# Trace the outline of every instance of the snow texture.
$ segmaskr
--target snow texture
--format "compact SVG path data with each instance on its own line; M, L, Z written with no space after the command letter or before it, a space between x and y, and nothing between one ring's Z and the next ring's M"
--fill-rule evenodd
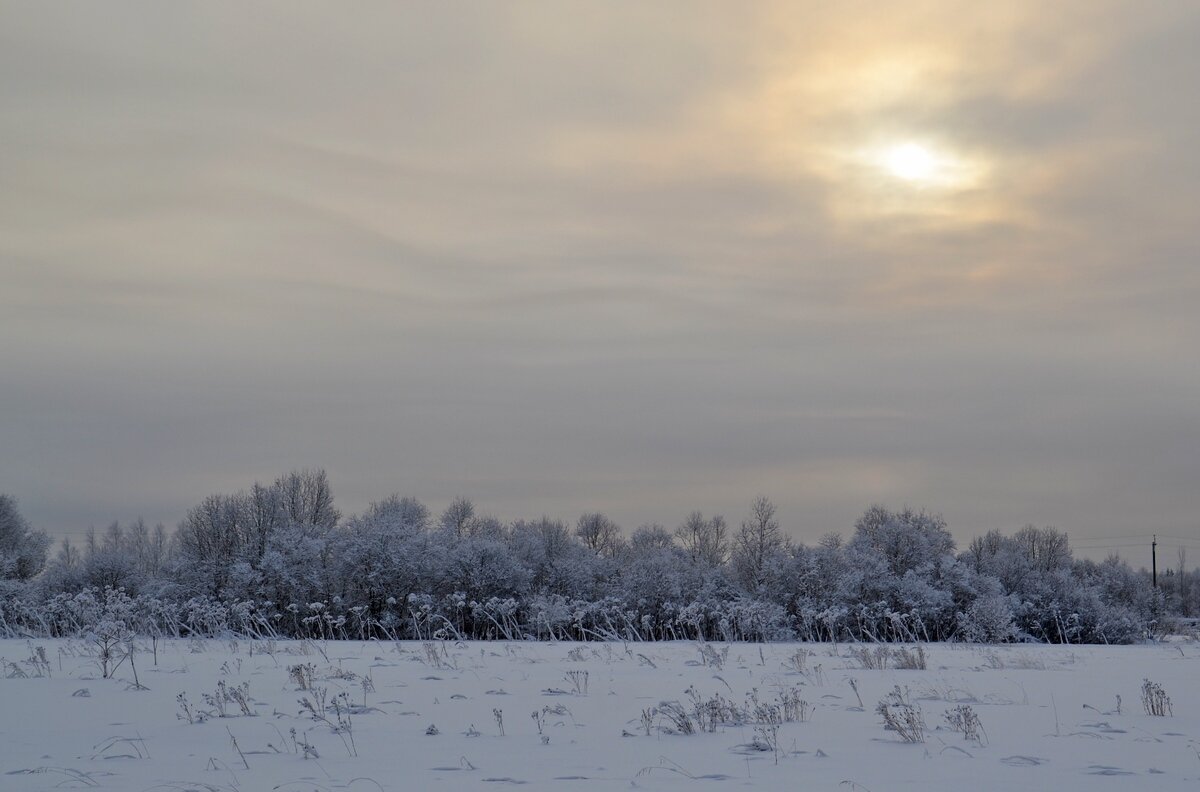
M10 791L60 789L155 790L496 790L518 785L530 790L727 789L898 790L1194 790L1200 782L1200 646L1190 641L1129 646L626 643L285 641L234 639L161 640L138 639L131 665L126 635L111 653L107 679L99 639L1 640L0 788Z

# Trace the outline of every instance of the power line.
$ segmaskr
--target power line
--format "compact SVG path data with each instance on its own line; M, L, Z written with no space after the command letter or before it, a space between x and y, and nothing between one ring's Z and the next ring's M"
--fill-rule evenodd
M1070 540L1075 543L1082 543L1092 541L1130 540L1137 539L1151 539L1156 536L1177 541L1196 542L1200 542L1200 537L1183 537L1160 534L1145 533L1143 534L1121 534L1101 536L1079 536L1066 533Z
M1088 539L1071 539L1070 541L1072 546L1079 547L1097 543L1098 542L1105 543L1129 541L1139 541L1143 544L1147 544L1154 539L1148 534L1145 538L1138 538L1121 536L1107 537L1099 537ZM1166 540L1177 543L1191 543L1200 544L1200 539L1191 539L1179 537L1174 537L1158 535L1159 540Z

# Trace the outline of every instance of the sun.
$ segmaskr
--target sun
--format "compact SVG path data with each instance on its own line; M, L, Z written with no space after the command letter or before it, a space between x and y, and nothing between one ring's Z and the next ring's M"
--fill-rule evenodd
M966 211L965 199L983 197L990 192L990 178L998 163L985 151L964 147L946 136L933 133L895 134L883 131L843 148L829 147L819 162L825 176L840 188L839 195L845 202L845 214L861 216L914 216L962 217Z
M927 183L935 180L940 170L940 164L937 157L930 149L915 143L905 143L886 150L883 159L883 166L895 177L912 183Z

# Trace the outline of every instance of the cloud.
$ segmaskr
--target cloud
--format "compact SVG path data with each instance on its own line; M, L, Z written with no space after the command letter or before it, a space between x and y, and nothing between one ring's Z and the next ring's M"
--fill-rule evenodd
M14 492L33 521L60 535L138 514L172 523L197 499L301 466L327 466L346 512L397 489L441 505L459 493L506 517L606 509L628 527L647 520L673 524L694 507L736 515L759 491L773 495L797 537L848 529L857 511L878 500L940 509L967 530L1045 521L1099 535L1149 516L1179 533L1200 504L1179 470L1195 469L1199 374L1186 365L1196 345L1196 108L1184 99L1197 66L1198 14L1191 4L1015 3L976 8L931 1L887 4L688 4L618 7L556 3L493 8L373 6L347 16L317 7L123 3L63 11L36 4L9 10L0 43L0 341L6 391L0 409L0 488ZM973 177L946 189L913 189L864 162L858 151L919 139L971 165Z

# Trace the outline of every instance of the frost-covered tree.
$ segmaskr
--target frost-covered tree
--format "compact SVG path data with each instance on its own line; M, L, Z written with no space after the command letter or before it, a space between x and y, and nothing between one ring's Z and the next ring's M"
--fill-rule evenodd
M662 543L661 538L666 531L660 526L649 526L635 531L631 544L632 549L622 564L619 584L615 586L613 594L625 603L626 607L649 617L652 624L661 624L675 607L684 603L690 583L695 579L690 570L695 566L684 551L670 542Z
M477 517L468 524L468 535L474 538L485 538L504 543L507 537L507 527L501 519L491 515L483 515Z
M480 536L466 538L449 549L447 568L449 586L453 592L464 594L467 602L482 600L491 597L511 597L527 593L531 574L509 550L504 543L492 538Z
M124 548L126 553L131 556L140 578L157 578L162 572L167 560L168 539L165 527L160 523L151 529L141 517L128 526L125 532Z
M1015 633L1018 637L1053 642L1129 642L1145 632L1161 610L1161 594L1151 587L1148 580L1115 556L1100 564L1085 560L1073 560L1066 535L1054 529L1027 526L1009 537L994 530L974 540L960 559L978 574L996 581L1012 612Z
M430 524L430 513L427 507L417 499L413 497L403 497L398 500L393 498L384 502L393 520L405 525L415 531L423 532L429 530Z
M855 535L846 549L859 584L856 608L858 628L866 632L867 637L881 639L936 639L953 634L958 604L970 596L962 590L963 576L954 554L954 542L941 516L906 509L896 512L874 505L857 521Z
M32 528L20 513L15 498L0 493L0 580L10 580L25 581L38 574L45 565L50 539L44 532Z
M165 527L159 523L152 531L143 519L139 518L126 526L115 520L97 535L93 527L88 529L82 554L65 542L56 561L51 563L48 574L73 590L80 587L123 589L133 595L149 588L158 589L167 575L169 541ZM74 582L68 582L73 576Z
M1071 554L1067 535L1051 527L1038 528L1032 525L1028 525L1015 533L1011 539L1025 556L1033 567L1043 571L1050 571L1067 567L1071 562Z
M442 514L439 520L439 524L442 529L456 537L461 538L467 536L471 533L471 525L475 518L475 508L471 501L463 497L457 497Z
M330 541L328 536L314 535L313 526L303 523L290 523L284 527L273 531L267 542L266 550L252 570L245 565L240 569L241 585L231 592L236 598L266 599L280 606L296 605L302 609L307 605L325 601L329 595L328 568Z
M94 529L89 528L83 561L83 577L87 585L102 589L124 589L133 593L137 592L142 578L125 529L119 522L114 521L96 538Z
M740 640L926 640L1114 642L1137 640L1162 616L1166 603L1148 577L1115 557L1100 563L1073 559L1065 535L1048 528L1027 527L1010 536L989 531L957 556L945 521L930 513L872 507L858 520L849 542L831 533L811 547L784 539L770 500L759 498L731 541L723 518L693 513L673 532L658 525L640 526L626 543L603 513L584 514L574 526L546 517L509 524L477 513L469 500L459 498L436 522L416 499L391 496L342 522L325 474L301 471L232 495L210 495L191 509L170 541L161 525L152 531L141 521L89 532L79 550L66 541L54 561L31 583L12 578L1 585L0 616L13 630L73 634L113 615L112 602L136 615L136 629L159 634L217 634L230 630L259 635L427 639L432 636ZM34 536L8 499L0 499L0 546L9 560L18 537ZM1181 611L1185 597L1200 601L1196 573L1171 591L1170 606ZM44 559L45 541L34 546Z
M371 505L363 514L352 517L336 530L331 539L331 579L335 590L353 606L364 606L371 618L382 619L411 594L420 591L428 577L428 510L415 499L393 496Z
M641 555L653 550L670 549L674 544L674 539L671 533L664 526L657 524L642 525L634 531L630 538L628 549L635 555Z
M752 505L750 518L743 520L734 539L731 560L737 581L747 592L756 592L764 582L767 569L784 545L784 537L775 516L777 508L766 496L759 496Z
M533 591L566 596L585 596L594 590L598 558L579 543L567 525L560 521L543 517L533 521L518 521L511 527L509 545L521 565L531 573L530 585Z
M306 535L320 536L328 533L335 528L340 518L340 514L334 505L334 496L326 473L323 469L294 471L278 478L274 485L278 505L282 510L284 519Z
M695 511L676 529L675 536L692 561L696 563L714 567L724 564L728 556L729 545L728 530L724 517L717 514L707 520L700 511Z
M923 511L917 512L910 509L894 512L879 506L873 506L856 522L855 535L851 542L852 549L868 550L879 555L885 562L891 574L899 577L906 573L938 562L954 551L954 542L943 518Z
M600 512L584 513L579 519L577 523L575 534L586 548L597 555L610 558L616 555L621 547L621 539L619 526Z
M64 537L55 556L46 566L36 580L37 596L45 600L60 594L75 594L87 585L83 579L81 553L72 543L69 538Z
M1118 557L1113 555L1098 563L1087 560L1075 560L1072 566L1073 577L1079 582L1081 588L1093 590L1095 597L1085 600L1092 608L1076 608L1080 613L1083 628L1090 633L1083 639L1090 642L1127 643L1144 637L1148 627L1160 613L1163 605L1162 592L1146 585L1146 581Z
M313 542L324 548L329 535L337 525L340 515L334 506L332 490L324 470L306 471L286 473L268 487L256 483L249 492L210 495L188 511L173 537L178 579L191 592L219 596L249 596L267 554L274 544L277 555L272 557L270 565L275 580L280 574L280 554L286 558L293 554L286 542L304 540L304 547L311 550ZM236 569L238 579L235 587L231 576ZM303 578L312 577L305 571Z
M960 638L967 641L986 643L1002 643L1012 640L1017 634L1011 602L1009 598L997 593L988 593L977 597L966 609L958 614L958 625Z
M197 505L188 510L175 535L176 548L180 559L179 574L183 583L195 592L217 595L224 591L231 568L240 560L249 559L256 563L261 554L258 549L260 541L264 551L268 534L260 536L254 534L246 517L243 496L214 494L205 498Z

